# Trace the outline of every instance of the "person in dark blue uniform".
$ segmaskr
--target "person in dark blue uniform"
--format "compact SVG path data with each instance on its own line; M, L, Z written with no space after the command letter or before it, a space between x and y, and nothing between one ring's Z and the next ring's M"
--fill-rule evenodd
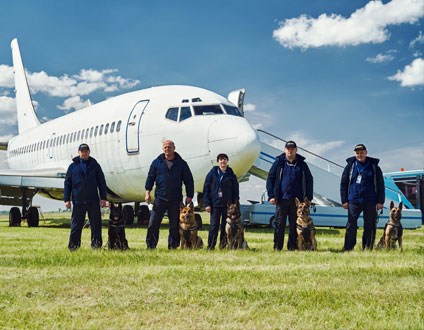
M217 161L219 165L213 167L206 177L203 190L204 196L204 203L206 211L210 213L210 224L208 240L208 250L214 250L217 240L219 228L221 228L220 237L220 242L219 246L222 250L226 245L226 234L225 230L227 214L227 202L230 201L234 204L239 198L239 185L236 176L233 171L228 165L228 156L222 153L217 156Z
M79 248L81 244L81 235L86 213L88 213L91 229L91 248L102 248L101 221L101 216L100 207L106 207L107 189L104 174L99 164L94 158L90 157L90 150L88 145L84 143L79 146L78 153L80 155L74 158L67 171L64 186L64 200L66 208L71 208L71 194L73 206L71 224L71 232L68 247L71 252ZM100 194L100 203L99 200L99 192Z
M188 165L175 150L175 145L173 141L168 140L163 142L163 153L156 158L152 163L146 181L145 188L146 192L145 201L150 204L151 200L150 192L156 182L155 199L149 222L146 239L147 249L155 249L159 239L159 230L165 211L168 211L169 225L168 249L175 249L180 245L179 228L179 214L180 204L183 198L182 193L182 183L184 183L186 188L186 204L191 203L194 193L194 183L192 175Z
M277 157L269 172L266 185L270 204L276 204L275 219L274 244L274 249L278 251L282 250L284 243L284 237L287 215L289 219L289 233L287 246L288 250L295 250L297 245L297 234L296 229L297 209L295 199L303 201L306 196L311 203L313 196L313 178L308 166L304 160L306 159L297 153L297 144L293 141L288 141L285 146L284 153Z
M342 175L340 188L342 207L348 210L348 218L345 237L344 248L345 251L353 250L356 244L357 224L357 220L361 212L363 212L364 224L364 230L362 240L362 249L372 249L374 244L375 236L377 211L383 208L385 200L385 191L384 180L381 169L378 165L379 159L368 157L366 148L364 144L359 144L354 147L355 156L347 159L347 164Z

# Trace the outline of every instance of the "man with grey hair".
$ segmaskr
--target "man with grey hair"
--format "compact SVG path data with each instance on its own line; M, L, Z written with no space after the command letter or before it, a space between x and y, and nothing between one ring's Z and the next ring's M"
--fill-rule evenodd
M194 183L192 175L188 165L175 150L175 146L174 142L170 140L163 141L163 153L158 156L151 164L145 186L146 193L145 200L148 203L152 202L150 192L156 182L155 199L152 212L150 217L146 239L147 249L155 249L159 239L159 230L165 211L168 211L169 225L168 249L175 249L180 245L179 228L179 208L183 198L182 191L182 183L184 183L186 188L186 203L191 203L194 193Z

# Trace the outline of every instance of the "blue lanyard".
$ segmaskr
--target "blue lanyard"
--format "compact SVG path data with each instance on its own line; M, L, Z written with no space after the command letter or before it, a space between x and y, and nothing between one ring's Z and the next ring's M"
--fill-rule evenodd
M358 172L360 176L361 174L362 176L362 174L364 171L368 166L369 162L367 161L365 165L364 165L362 169L359 169L359 162L356 160L355 164Z

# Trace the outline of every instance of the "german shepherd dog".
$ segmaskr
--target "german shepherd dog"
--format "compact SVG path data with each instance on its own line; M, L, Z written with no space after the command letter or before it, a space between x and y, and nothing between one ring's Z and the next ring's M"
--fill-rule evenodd
M235 204L230 203L232 202L228 200L227 205L227 216L225 229L227 242L227 249L249 249L247 242L244 237L244 229L241 218L240 204L238 200Z
M124 223L122 208L122 204L120 202L117 208L112 202L110 208L110 216L108 232L108 241L107 245L109 249L116 249L125 250L129 249L128 242L126 238Z
M298 238L297 239L297 247L299 251L306 250L310 250L317 251L317 243L315 235L316 233L314 225L311 217L310 216L309 202L306 196L303 203L296 197L297 214L296 229Z
M397 240L401 251L403 250L402 243L402 239L403 229L401 223L401 213L403 205L401 201L398 207L394 206L393 200L390 204L390 215L389 220L386 224L384 230L383 235L377 245L377 249L380 249L384 247L387 249L393 249Z
M181 249L203 249L203 242L202 238L198 234L199 229L195 219L194 208L193 202L188 205L184 205L182 202L180 205L180 225L179 230L181 246Z

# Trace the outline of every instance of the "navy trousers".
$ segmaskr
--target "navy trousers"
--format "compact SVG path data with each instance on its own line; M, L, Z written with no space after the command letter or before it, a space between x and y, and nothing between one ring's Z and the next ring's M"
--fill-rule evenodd
M276 206L275 219L274 242L274 249L279 251L283 249L284 243L284 239L285 231L287 215L289 219L289 231L287 247L288 250L295 250L297 245L297 235L296 228L297 210L296 203L294 199L286 200L288 199L279 200Z
M153 249L157 246L159 239L159 233L160 225L162 221L165 211L168 211L169 225L168 249L176 249L180 245L179 228L179 210L181 201L166 201L156 198L154 202L153 207L149 221L146 239L146 244L148 249Z
M81 244L81 235L85 218L87 212L90 223L91 231L91 248L102 248L101 220L101 216L99 203L91 203L89 204L74 204L73 206L71 222L71 230L68 248L72 251L79 248Z
M218 233L219 229L221 229L220 238L220 242L219 247L224 248L227 244L226 239L226 234L225 230L227 214L227 207L211 207L210 220L210 225L208 239L208 250L214 250L217 241Z
M356 244L357 227L357 220L361 212L363 212L364 224L364 230L362 240L362 249L368 248L372 249L374 244L376 225L376 216L377 218L376 203L355 203L349 202L348 213L348 220L346 226L346 230L344 246L345 251L353 250Z

